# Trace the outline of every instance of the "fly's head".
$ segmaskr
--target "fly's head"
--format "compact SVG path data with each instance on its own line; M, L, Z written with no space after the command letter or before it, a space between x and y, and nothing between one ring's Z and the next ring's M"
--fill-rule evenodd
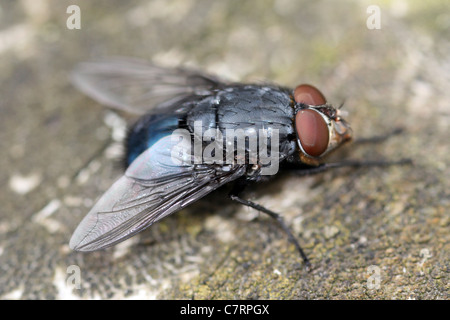
M300 154L300 160L305 164L317 166L325 155L337 148L346 142L350 141L352 137L352 131L348 123L342 117L342 112L327 103L325 98L321 92L316 88L310 85L303 84L296 87L293 93L295 102L295 115L294 120Z

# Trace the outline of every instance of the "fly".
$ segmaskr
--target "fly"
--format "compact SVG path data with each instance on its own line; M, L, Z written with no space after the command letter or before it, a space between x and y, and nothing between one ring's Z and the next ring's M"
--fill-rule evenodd
M253 202L243 199L240 195L249 184L269 180L283 167L301 175L318 173L333 168L348 166L354 167L372 165L376 166L408 163L409 159L396 162L368 161L345 161L334 163L324 163L325 156L352 139L352 131L340 108L334 108L317 88L307 84L299 85L295 89L271 85L232 83L207 74L180 68L176 69L162 68L142 61L125 58L118 58L79 64L72 75L72 81L81 91L99 102L116 109L129 112L141 116L129 131L126 141L125 173L102 196L77 227L70 241L70 248L77 251L92 251L109 247L133 236L168 215L180 210L226 184L234 183L229 196L231 200L265 213L277 220L299 252L306 266L310 269L310 263L299 243L285 223L281 215Z

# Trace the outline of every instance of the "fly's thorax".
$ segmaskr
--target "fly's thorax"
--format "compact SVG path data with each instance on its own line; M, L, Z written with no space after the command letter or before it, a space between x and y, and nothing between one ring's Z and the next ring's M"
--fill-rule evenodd
M295 152L296 146L292 138L294 134L294 128L291 120L293 115L289 93L284 89L266 86L250 85L235 85L222 90L217 90L214 95L205 97L194 106L186 115L186 125L192 136L192 142L197 144L192 149L198 152L201 148L202 161L212 161L216 163L223 161L227 163L233 162L239 164L256 164L263 170L267 167L273 167L274 163L279 162L286 157ZM266 174L272 174L271 171Z

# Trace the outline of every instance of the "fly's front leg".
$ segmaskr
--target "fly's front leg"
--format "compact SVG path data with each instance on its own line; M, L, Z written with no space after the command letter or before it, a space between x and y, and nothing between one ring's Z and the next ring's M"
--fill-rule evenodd
M382 135L365 138L360 138L353 141L353 145L356 145L370 143L380 143L384 141L393 136L403 133L404 129L400 127L394 129L390 132L386 134Z
M369 160L345 160L337 162L331 163L323 163L316 167L310 167L298 169L299 168L290 168L291 172L293 172L298 175L311 175L321 173L326 171L330 169L348 167L358 168L361 167L384 167L398 165L410 165L413 163L411 159L402 159L397 161ZM380 143L386 140L391 137L402 133L404 129L400 127L394 129L390 132L386 134L382 135L365 138L360 138L353 141L353 145L358 145L372 143Z
M305 264L308 271L312 270L311 269L311 264L309 260L303 250L285 222L281 215L270 210L260 205L248 200L242 199L239 195L245 188L248 184L248 181L244 180L238 180L235 184L232 190L229 195L230 199L241 204L255 209L268 215L272 218L276 220L288 236L288 239L294 244L296 248L303 260Z
M412 159L402 159L397 161L384 161L380 160L380 161L374 160L376 161L364 160L344 160L339 162L329 163L323 163L316 167L311 167L299 169L292 169L291 171L298 175L311 175L321 173L331 169L349 167L357 168L360 167L383 167L397 165L408 165L412 164Z

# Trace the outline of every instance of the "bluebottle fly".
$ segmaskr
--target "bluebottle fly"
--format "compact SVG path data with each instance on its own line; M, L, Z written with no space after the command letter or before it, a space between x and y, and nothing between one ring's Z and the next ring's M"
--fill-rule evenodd
M240 197L246 186L254 182L267 181L278 172L279 166L287 166L299 175L319 173L331 168L347 166L380 165L396 164L392 162L345 161L334 163L324 163L324 156L352 139L352 132L349 125L342 117L342 112L327 102L323 94L316 88L308 84L299 85L295 89L265 84L252 84L232 83L207 74L180 68L176 69L163 68L136 59L116 58L78 64L72 75L72 80L76 87L89 96L107 106L141 116L129 132L126 142L126 171L98 201L77 227L70 241L70 248L79 251L92 251L112 246L140 232L166 216L182 209L225 184L233 183L230 199L265 213L277 220L299 252L306 265L310 265L307 257L280 214Z

